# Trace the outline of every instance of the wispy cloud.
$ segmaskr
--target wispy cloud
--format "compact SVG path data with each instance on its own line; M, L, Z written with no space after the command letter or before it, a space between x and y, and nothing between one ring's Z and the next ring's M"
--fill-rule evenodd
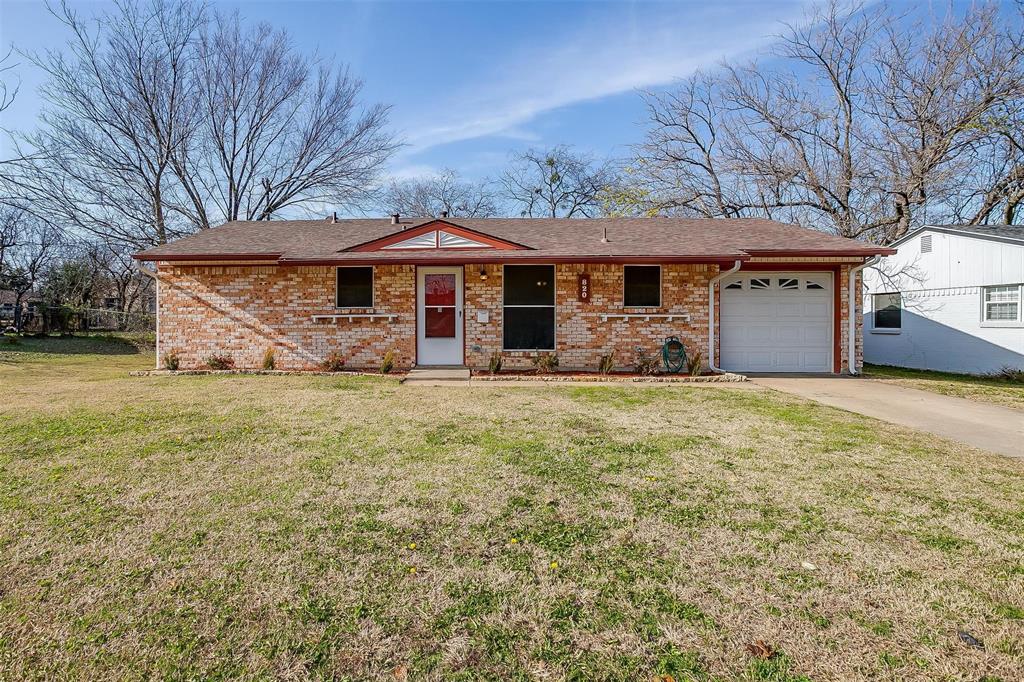
M406 132L410 155L441 145L486 136L508 136L532 141L533 136L524 126L543 113L621 93L666 85L695 71L750 52L764 45L780 27L780 22L798 19L804 5L800 1L778 5L741 4L725 10L689 3L639 5L625 21L622 14L570 28L550 44L534 43L499 61L483 82L465 83L433 107L418 112L417 124Z

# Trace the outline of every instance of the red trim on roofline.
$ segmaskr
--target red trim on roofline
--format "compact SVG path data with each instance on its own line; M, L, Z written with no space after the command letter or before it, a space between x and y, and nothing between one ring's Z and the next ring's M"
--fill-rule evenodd
M880 255L894 255L897 251L891 248L878 246L879 247L867 247L856 249L839 250L831 249L781 249L777 250L767 249L744 249L745 252L755 257L807 257L811 256L828 257L858 257Z
M879 247L871 250L842 251L830 250L749 251L744 253L679 256L627 255L591 256L563 256L511 257L498 253L482 255L465 253L468 249L430 250L434 257L412 255L422 251L410 249L407 256L393 257L333 258L300 259L284 257L280 254L252 253L228 254L177 254L157 255L134 254L132 258L142 261L209 261L260 260L281 265L363 265L412 264L417 265L503 262L549 264L594 263L704 263L748 261L753 257L773 257L777 258L796 257L857 257L862 258L875 255L891 255L895 253L894 249ZM770 264L752 264L759 266ZM500 251L513 249L496 249Z
M440 229L458 236L480 242L498 250L528 250L530 247L493 236L457 225L446 220L436 219L410 228L406 228L392 234L344 249L342 252L357 252L376 251L386 247L426 233ZM424 249L409 249L413 250L426 250Z
M212 254L178 254L156 255L146 255L146 251L132 255L132 259L143 261L191 261L195 260L208 261L237 260L265 260L273 262L278 262L283 254L277 253L270 254L266 253Z
M653 264L670 263L727 263L731 264L736 260L749 260L749 256L737 254L715 254L704 256L555 256L520 257L514 258L488 254L482 255L478 254L470 255L459 253L460 249L452 249L452 256L426 258L410 256L404 257L386 258L302 259L292 259L282 258L277 262L281 265L449 265L488 263L532 264L619 263L649 263Z

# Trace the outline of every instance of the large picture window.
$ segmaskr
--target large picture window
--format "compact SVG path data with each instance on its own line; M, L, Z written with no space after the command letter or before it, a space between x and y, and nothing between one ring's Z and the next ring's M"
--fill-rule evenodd
M624 269L624 307L661 307L661 267L656 265L652 266L626 265Z
M555 267L548 265L505 265L503 280L503 347L507 350L542 350L553 351L555 347Z
M1021 285L1012 285L984 287L983 318L985 322L990 323L1012 324L1021 320Z
M373 266L366 267L337 267L336 308L373 308Z
M874 294L873 299L873 329L897 331L901 329L902 319L902 300L901 293L892 293Z

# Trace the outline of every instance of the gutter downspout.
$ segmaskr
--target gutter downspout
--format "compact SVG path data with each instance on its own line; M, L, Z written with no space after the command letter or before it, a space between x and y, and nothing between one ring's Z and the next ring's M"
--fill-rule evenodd
M857 323L856 300L856 286L857 276L863 269L876 264L881 260L882 256L874 256L858 266L851 268L849 272L848 291L848 371L851 376L859 374L856 367L856 333Z
M736 260L733 267L727 271L721 272L709 281L708 289L709 295L709 319L708 336L709 340L708 353L708 366L711 371L716 372L724 372L715 363L715 285L725 277L735 273L741 268L742 260Z
M155 337L156 369L161 369L160 346L160 304L159 300L160 290L160 282L156 271L144 266L140 260L137 264L138 271L143 274L150 277L154 280L156 289L155 299L156 305Z

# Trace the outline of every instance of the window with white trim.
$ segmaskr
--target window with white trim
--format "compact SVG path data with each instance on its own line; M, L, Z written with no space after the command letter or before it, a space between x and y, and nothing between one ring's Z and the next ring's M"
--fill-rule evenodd
M1008 324L1020 322L1021 318L1021 284L983 287L983 321L989 323L997 323Z
M503 279L503 349L508 350L555 350L555 269L553 265L505 265Z
M624 265L623 303L624 307L661 307L661 268L657 265Z
M873 294L873 329L898 331L902 328L902 297L900 293L894 293Z
M336 298L335 305L339 308L373 308L373 266L346 266L337 268L336 277Z

